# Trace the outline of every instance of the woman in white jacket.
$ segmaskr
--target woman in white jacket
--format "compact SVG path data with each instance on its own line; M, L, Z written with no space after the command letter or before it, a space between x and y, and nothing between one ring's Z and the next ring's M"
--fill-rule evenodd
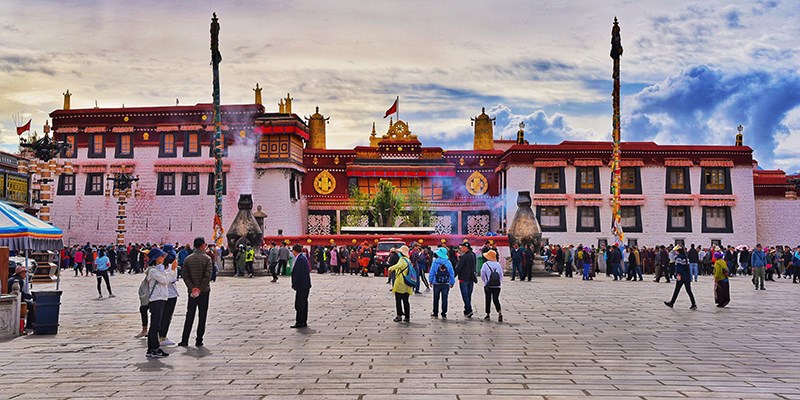
M490 320L491 303L493 302L498 313L498 321L502 323L503 319L499 297L501 289L503 274L503 268L497 261L497 254L493 249L482 255L487 260L483 265L481 269L481 278L484 285L485 299L485 307L486 315L484 320Z
M151 318L148 334L148 348L146 356L152 358L160 358L168 356L169 354L160 349L159 336L163 314L166 302L169 296L169 291L168 286L176 279L177 271L177 263L173 263L169 268L165 269L163 262L168 254L157 248L153 248L148 255L150 260L156 264L148 269L146 279L150 288L149 307Z

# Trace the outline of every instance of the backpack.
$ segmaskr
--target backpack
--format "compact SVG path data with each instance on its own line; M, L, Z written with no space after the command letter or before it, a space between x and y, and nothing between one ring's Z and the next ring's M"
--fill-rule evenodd
M146 274L138 289L138 294L141 306L148 306L150 297L154 291L157 284L157 281L150 289L147 279L147 274Z
M408 259L404 257L403 259L407 265L406 271L407 271L403 278L406 285L410 287L415 288L417 284L418 280L418 275L415 267L413 267Z
M490 273L489 279L487 285L489 287L500 287L501 285L501 278L499 273L495 267L494 269L491 265L487 265L491 272Z
M435 284L449 284L450 282L450 275L447 269L446 265L442 264L437 270L435 274Z

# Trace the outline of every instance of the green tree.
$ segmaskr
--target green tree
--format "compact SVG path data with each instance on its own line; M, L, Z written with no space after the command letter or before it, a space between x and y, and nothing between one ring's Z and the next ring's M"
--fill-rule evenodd
M402 194L396 189L390 181L381 179L376 186L377 190L376 194L369 199L369 211L377 227L393 227L398 216L400 216L403 208L404 199Z
M404 221L409 225L415 227L421 227L432 226L434 215L431 209L429 201L422 195L422 191L418 186L414 185L409 191L406 196L406 205L409 211L404 217Z
M368 194L361 191L356 185L350 186L349 191L350 205L348 209L348 212L344 220L344 226L360 226L362 219L370 214L370 200Z

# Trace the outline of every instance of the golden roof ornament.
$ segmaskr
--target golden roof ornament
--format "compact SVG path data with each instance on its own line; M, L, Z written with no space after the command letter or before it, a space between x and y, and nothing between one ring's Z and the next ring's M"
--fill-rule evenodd
M258 82L253 90L255 93L255 104L260 105L262 105L262 89L264 88L260 88Z
M493 128L496 118L490 118L485 112L485 107L482 107L482 112L479 116L470 119L471 123L474 127L474 135L473 150L494 150Z

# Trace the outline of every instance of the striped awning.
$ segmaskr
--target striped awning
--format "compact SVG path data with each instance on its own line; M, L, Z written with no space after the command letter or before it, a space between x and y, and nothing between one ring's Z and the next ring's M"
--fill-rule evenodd
M156 127L156 132L173 132L178 131L180 130L179 126L175 125L162 125Z
M85 133L105 133L108 129L104 126L92 126L90 127L86 127L84 130Z
M539 160L533 162L533 166L537 168L562 167L566 167L567 165L567 161L565 160Z
M119 127L113 127L112 130L113 133L131 133L135 130L133 126L121 126Z
M604 164L602 160L598 159L576 159L574 162L574 166L579 167L595 167L595 166L599 167L604 166Z
M686 159L665 159L665 163L664 165L668 167L691 167L695 164L692 160Z
M57 250L63 248L62 239L62 230L42 221L15 208L0 200L0 246L7 246L11 250L15 251L24 250Z
M700 162L700 166L703 167L734 167L734 164L732 160L701 160Z

